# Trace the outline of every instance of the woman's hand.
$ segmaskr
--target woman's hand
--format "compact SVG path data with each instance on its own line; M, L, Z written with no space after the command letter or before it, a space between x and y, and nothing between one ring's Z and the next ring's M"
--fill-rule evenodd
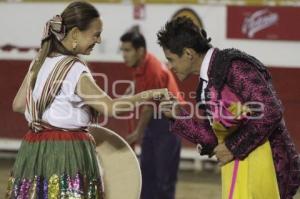
M181 109L181 105L176 97L172 95L169 95L169 99L165 99L161 101L160 106L160 111L162 111L165 116L170 119L176 119L180 114Z
M170 99L170 95L168 90L167 88L164 88L160 89L153 89L148 91L144 91L142 96L147 95L146 98L149 100L162 101L160 100Z

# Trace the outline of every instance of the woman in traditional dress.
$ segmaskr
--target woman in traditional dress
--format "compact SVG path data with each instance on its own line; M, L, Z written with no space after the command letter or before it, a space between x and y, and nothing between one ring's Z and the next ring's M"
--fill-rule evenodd
M167 95L167 89L158 89L143 92L133 96L113 100L102 90L97 86L87 65L77 55L81 54L88 55L96 44L101 43L102 22L97 11L94 6L86 2L71 2L61 14L54 17L46 23L39 53L33 61L13 102L13 111L24 113L30 128L29 132L25 135L18 153L9 181L6 198L104 198L103 185L92 137L87 131L87 127L96 119L98 113L110 116L123 111L129 111L136 105L162 95Z

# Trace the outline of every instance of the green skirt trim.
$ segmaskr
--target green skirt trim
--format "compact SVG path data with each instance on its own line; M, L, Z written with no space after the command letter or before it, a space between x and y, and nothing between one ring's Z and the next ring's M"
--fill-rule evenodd
M84 132L80 132L46 131L48 132L36 133L30 132L26 134L19 150L12 172L8 187L7 198L26 198L33 194L38 198L63 198L69 196L66 198L102 198L103 194L103 186L100 174L99 165L93 141L88 133Z

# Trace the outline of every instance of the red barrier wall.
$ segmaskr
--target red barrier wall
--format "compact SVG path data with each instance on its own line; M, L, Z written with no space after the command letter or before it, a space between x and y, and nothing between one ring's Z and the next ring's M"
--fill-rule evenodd
M24 117L20 114L12 112L12 108L11 108L13 99L29 66L29 61L15 60L0 60L1 73L0 76L0 88L1 92L0 97L0 137L4 138L21 138L27 130L27 125ZM300 111L300 89L299 84L300 68L291 68L269 67L272 74L275 87L284 105L285 109L284 115L290 132L297 146L298 150L300 150L300 124L297 120L297 115ZM103 63L95 62L90 64L90 67L93 72L103 73L108 76L108 92L111 96L112 85L113 81L119 79L131 80L131 69L125 66L121 63ZM110 118L107 127L110 128L124 136L129 133L131 128L128 120L118 120ZM198 77L194 76L179 84L181 90L187 93L196 89L195 81L196 83ZM126 88L126 84L117 86L117 93L122 94ZM103 80L96 78L97 82L101 88L103 85ZM183 144L191 146L185 140Z

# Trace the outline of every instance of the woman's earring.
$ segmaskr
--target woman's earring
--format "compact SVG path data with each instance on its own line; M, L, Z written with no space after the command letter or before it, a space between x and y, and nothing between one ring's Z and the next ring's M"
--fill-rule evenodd
M77 40L74 40L72 44L73 51L75 51L78 45Z

